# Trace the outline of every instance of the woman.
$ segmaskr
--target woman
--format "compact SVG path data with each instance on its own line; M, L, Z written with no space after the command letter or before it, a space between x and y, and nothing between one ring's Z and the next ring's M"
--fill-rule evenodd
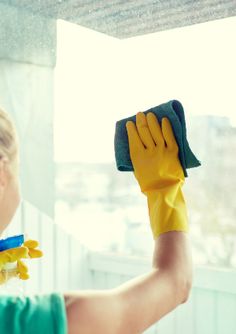
M151 271L129 281L113 289L107 290L90 290L59 293L21 297L5 296L0 296L0 323L1 333L30 333L35 334L39 332L51 333L88 334L132 334L141 333L179 305L187 301L192 286L192 262L188 237L188 226L186 206L181 188L184 182L184 174L178 158L178 147L175 140L170 123L167 118L162 118L161 126L154 114L138 112L136 116L136 125L130 121L126 123L131 158L135 170L134 174L142 192L147 198L149 214L154 243L153 263ZM19 167L19 151L17 135L12 119L6 112L0 110L0 235L11 221L20 202Z

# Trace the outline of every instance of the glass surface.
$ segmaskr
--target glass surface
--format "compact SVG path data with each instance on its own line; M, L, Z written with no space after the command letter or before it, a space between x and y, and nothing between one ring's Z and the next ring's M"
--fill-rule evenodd
M122 40L118 40L100 33L58 20L58 55L55 76L55 128L56 196L56 220L69 231L92 249L147 256L151 254L154 247L149 223L146 199L141 193L133 174L129 172L120 172L116 169L113 142L116 121L172 99L177 99L182 102L186 115L188 138L191 148L202 163L201 167L190 170L184 188L189 214L190 232L195 263L217 266L236 267L236 207L234 198L236 161L236 102L235 98L236 56L236 46L233 42L236 25L236 17L229 18Z

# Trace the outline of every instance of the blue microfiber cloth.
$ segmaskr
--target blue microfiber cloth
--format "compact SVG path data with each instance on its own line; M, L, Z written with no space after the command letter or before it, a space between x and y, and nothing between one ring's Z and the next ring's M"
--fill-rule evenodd
M160 105L149 109L142 113L146 114L149 112L153 112L156 116L160 124L162 118L166 117L170 120L179 149L179 158L186 178L188 176L186 168L200 167L201 163L196 157L191 150L188 143L187 138L186 124L185 119L184 110L182 104L177 100L171 100L166 103ZM130 120L136 124L136 115L117 121L116 125L114 143L116 164L119 171L134 171L131 159L130 158L128 138L126 127L126 122Z

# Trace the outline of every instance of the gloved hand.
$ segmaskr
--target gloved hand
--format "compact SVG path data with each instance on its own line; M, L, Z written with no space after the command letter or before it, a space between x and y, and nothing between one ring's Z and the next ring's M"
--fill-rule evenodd
M34 240L30 240L32 239L25 241L23 244L23 246L28 248L28 254L30 258L38 258L43 256L43 254L41 250L35 248L39 246L39 245L38 241Z
M155 239L161 234L172 230L188 232L188 227L187 210L183 194L181 189L185 180L183 170L178 157L178 148L171 125L167 117L162 119L162 125L161 127L154 113L150 112L146 116L143 112L136 113L136 125L131 121L126 122L126 127L128 135L130 155L134 169L134 174L138 182L142 192L147 196L150 221L154 239Z
M29 278L28 269L27 265L20 259L25 258L37 258L42 256L44 254L39 250L34 248L38 247L38 242L34 240L27 240L22 246L5 250L0 252L0 285L6 282L13 277L17 277L23 280L27 280ZM15 268L9 269L7 267L9 263L13 263L17 261L17 265Z
M0 284L2 284L9 280L9 279L13 277L18 277L16 276L21 275L21 271L19 271L18 264L18 260L19 262L21 258L25 258L28 257L28 248L26 247L20 246L22 247L18 247L5 250L0 252ZM10 263L15 263L13 262L17 262L17 266L10 269L8 268Z
M23 247L25 247L29 250L28 251L27 257L34 258L38 258L43 256L43 254L41 250L35 248L39 246L39 245L38 241L29 239L31 240L28 240L23 243ZM28 268L25 263L20 260L18 260L17 263L18 275L19 273L18 277L23 280L27 280L29 278L28 269Z

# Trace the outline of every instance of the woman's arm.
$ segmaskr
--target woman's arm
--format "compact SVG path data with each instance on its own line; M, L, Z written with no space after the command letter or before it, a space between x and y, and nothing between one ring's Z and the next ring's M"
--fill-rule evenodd
M153 259L153 271L130 281L124 284L117 289L122 299L124 312L124 327L122 333L141 333L168 313L177 307L178 305L187 301L192 282L191 267L191 259L189 251L188 238L186 234L182 232L173 231L161 235L155 242L155 247Z
M155 242L155 248L153 256L153 270L148 273L133 279L111 290L101 290L97 291L89 290L76 292L72 292L65 294L65 298L67 314L69 334L136 334L141 333L179 305L187 301L192 282L192 263L190 254L188 237L186 233L182 232L172 231L160 235Z
M188 226L186 206L181 188L184 181L183 171L178 158L178 147L169 122L164 120L161 128L155 116L151 113L145 118L144 114L140 113L136 116L137 129L131 121L127 126L131 156L135 171L135 176L139 183L142 191L147 197L151 227L155 241L153 259L153 267L150 272L133 279L114 289L101 291L85 291L65 295L67 311L69 334L136 334L141 333L179 305L187 300L192 282L192 262L187 231Z

